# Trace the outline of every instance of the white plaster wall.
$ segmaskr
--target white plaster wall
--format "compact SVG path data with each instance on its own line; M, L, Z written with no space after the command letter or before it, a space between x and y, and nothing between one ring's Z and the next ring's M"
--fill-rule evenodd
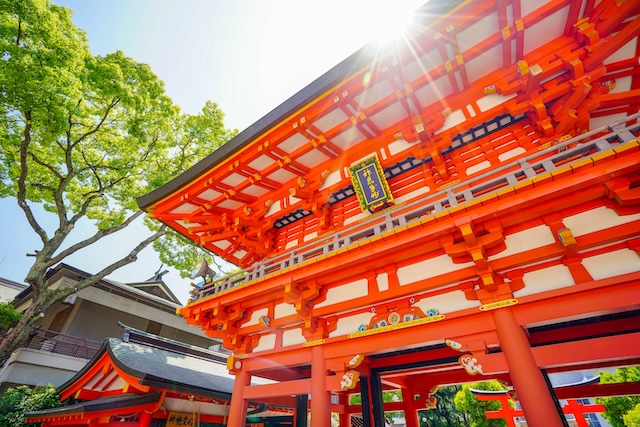
M265 218L275 214L279 212L281 209L281 201L279 200L277 200L271 205L265 214Z
M322 186L319 189L319 191L323 190L341 181L342 177L341 176L340 170L336 170L336 171L330 173L325 179Z
M276 305L274 309L274 317L277 319L296 314L296 312L295 308L292 304L286 303L283 303Z
M571 230L573 235L577 237L601 230L635 221L640 219L640 214L624 215L620 216L612 209L603 206L565 218L563 220L564 225Z
M388 144L388 148L390 153L392 156L397 154L411 147L411 144L409 143L404 139L398 139Z
M295 345L304 343L306 341L302 333L302 330L298 328L294 329L290 329L283 332L283 346Z
M324 301L314 306L318 308L324 307L345 301L362 297L368 295L368 279L361 279L360 280L336 287L329 289L327 292L325 301Z
M259 324L259 321L260 317L265 316L269 313L267 308L262 308L264 309L260 309L253 312L250 319L244 326L250 326Z
M486 160L482 162L481 162L466 169L466 175L471 175L482 170L489 168L491 165L490 161Z
M426 260L407 266L399 268L397 272L400 285L406 285L421 280L448 273L474 265L472 262L460 264L454 264L451 258L447 254Z
M316 238L318 235L318 233L314 231L314 232L306 234L304 237L304 241L306 242Z
M388 274L386 273L382 273L377 275L376 280L378 291L382 292L388 290L389 288L388 278Z
M478 301L467 300L463 292L461 291L453 291L448 293L422 299L417 302L413 305L419 308L424 312L425 312L432 308L438 310L440 314L445 314L470 308L478 307L482 304Z
M20 292L20 290L12 288L1 286L0 287L0 301L5 302L12 301L16 295Z
M523 154L527 151L522 147L517 147L515 148L500 154L498 156L499 161L503 162L510 159L522 154Z
M539 226L535 227L505 236L505 241L506 249L500 253L487 257L490 261L519 253L547 245L555 243L556 241L550 228L544 224Z
M452 111L445 119L444 126L435 132L436 135L454 127L464 122L466 118L462 110L458 109L459 110Z
M358 327L362 324L368 325L375 313L368 312L338 319L337 324L336 330L335 330L329 334L329 338L333 337L346 335L358 331Z
M640 271L640 258L636 252L630 249L619 250L582 259L582 263L594 280L597 280Z
M495 93L493 94L485 95L485 96L477 100L476 103L480 109L481 112L484 112L513 98L517 95L516 93L506 96L499 94Z
M514 293L514 297L518 298L523 296L530 295L574 285L575 282L568 267L564 265L557 265L551 267L526 273L523 276L524 288Z
M276 337L275 334L267 334L260 337L258 345L255 347L253 351L256 352L273 349L275 346L275 341Z

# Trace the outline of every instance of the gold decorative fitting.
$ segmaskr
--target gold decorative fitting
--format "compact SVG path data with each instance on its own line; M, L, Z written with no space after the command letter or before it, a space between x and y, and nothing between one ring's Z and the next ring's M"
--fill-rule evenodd
M451 72L453 70L453 66L450 60L448 60L445 64L445 68L447 72Z
M509 27L507 26L502 29L502 36L503 40L507 40L511 35L511 32Z
M348 371L343 374L340 385L342 390L349 390L353 389L357 386L360 376L359 371Z
M578 244L570 229L566 228L562 228L557 231L557 234L560 241L563 246L566 247L574 244Z
M528 64L527 62L523 60L519 60L516 65L517 70L520 76L523 76L527 74L529 69Z

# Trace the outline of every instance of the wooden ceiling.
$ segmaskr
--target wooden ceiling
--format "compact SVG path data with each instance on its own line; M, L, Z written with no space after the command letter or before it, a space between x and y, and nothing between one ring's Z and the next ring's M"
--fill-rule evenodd
M519 0L466 0L444 14L425 7L415 13L416 26L395 43L369 45L341 63L176 180L138 200L141 207L156 218L226 260L245 267L345 227L372 214L358 210L347 168L351 165L376 153L398 202L408 202L544 148L564 138L573 137L638 112L640 101L640 79L638 35L640 31L640 1L576 0L525 1Z

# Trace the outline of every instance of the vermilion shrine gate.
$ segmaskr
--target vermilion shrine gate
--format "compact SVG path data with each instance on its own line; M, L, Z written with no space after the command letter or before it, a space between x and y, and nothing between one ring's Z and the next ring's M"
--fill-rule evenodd
M528 426L543 427L564 425L555 399L545 380L546 372L635 364L640 360L640 291L640 153L638 141L640 1L634 0L475 0L459 2L431 2L416 14L420 27L393 45L372 44L349 57L174 181L139 199L140 208L208 250L244 268L243 272L195 288L191 302L179 312L188 322L200 326L235 352L229 368L236 376L228 426L243 427L249 399L298 395L298 426L305 425L309 394L312 427L328 427L332 410L340 414L341 425L348 425L347 393L361 392L363 424L383 426L383 410L404 409L408 427L418 427L417 410L425 407L432 386L501 377L516 389ZM382 389L402 389L403 402L382 405ZM280 383L250 387L251 376L271 377Z

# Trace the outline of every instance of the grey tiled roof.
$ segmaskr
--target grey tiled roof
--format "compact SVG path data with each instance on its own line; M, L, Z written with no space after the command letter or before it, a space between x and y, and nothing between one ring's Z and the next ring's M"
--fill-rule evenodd
M234 377L228 373L226 365L219 362L137 343L127 342L114 338L108 338L106 344L113 361L126 372L141 379L141 384L178 391L216 397L228 397L233 389Z
M51 416L58 416L71 415L123 408L140 405L159 402L161 395L160 392L140 395L134 394L130 394L111 396L95 400L49 409L25 412L25 416L29 418L33 418Z

